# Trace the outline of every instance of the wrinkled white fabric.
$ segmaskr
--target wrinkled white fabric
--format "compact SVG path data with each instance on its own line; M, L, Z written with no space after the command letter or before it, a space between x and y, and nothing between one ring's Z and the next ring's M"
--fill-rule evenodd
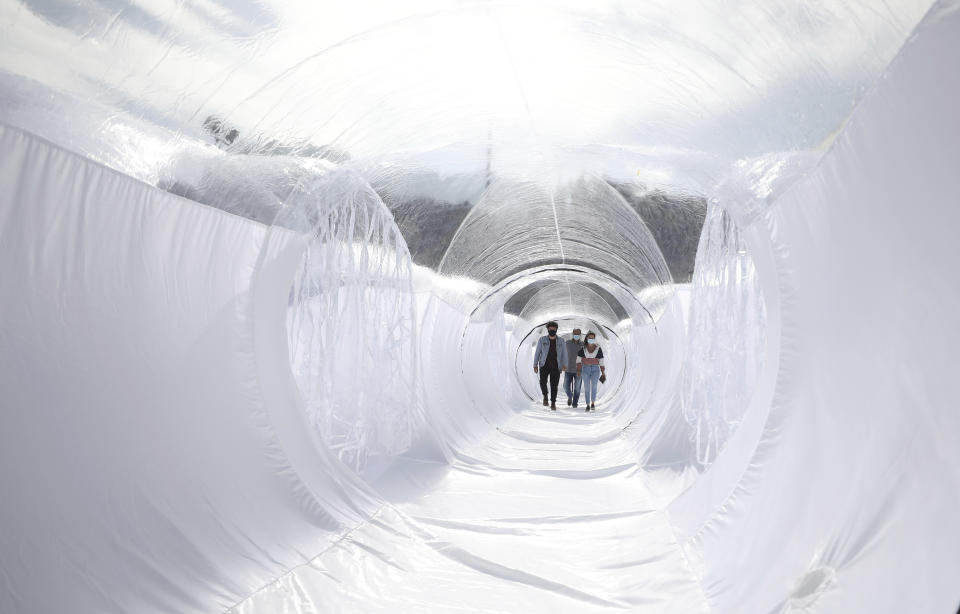
M758 264L768 303L777 305L779 337L776 367L768 365L746 429L741 429L715 467L669 508L713 609L720 612L953 612L960 601L960 558L960 448L953 439L960 426L956 405L959 332L956 311L960 296L956 275L960 149L960 129L955 102L960 92L960 55L956 54L960 13L945 5L935 9L853 117L817 169L777 201L752 226L753 245L770 255Z
M226 609L290 567L312 557L375 510L368 497L351 485L352 478L314 441L298 403L271 403L269 390L290 371L273 368L270 351L255 340L253 282L270 228L157 190L13 129L1 126L0 257L5 272L0 277L0 387L3 391L0 436L0 547L3 582L0 599L2 612L212 612ZM302 450L309 450L309 465L300 464ZM275 351L285 360L283 342Z

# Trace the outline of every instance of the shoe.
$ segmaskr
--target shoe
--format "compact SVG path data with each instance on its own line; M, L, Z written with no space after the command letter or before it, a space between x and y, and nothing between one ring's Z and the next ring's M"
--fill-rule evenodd
M556 411L556 406L555 402L554 402L550 404L550 407L552 411Z
M572 399L570 398L567 399L567 404L568 406L572 406L573 404Z
M596 411L596 409L595 404L591 404L590 407L591 411Z
M548 398L545 396L543 399L543 406L548 406Z
M589 412L590 410L589 406L586 406L585 408L585 412Z
M575 403L573 404L572 405L573 408L577 408L579 406Z

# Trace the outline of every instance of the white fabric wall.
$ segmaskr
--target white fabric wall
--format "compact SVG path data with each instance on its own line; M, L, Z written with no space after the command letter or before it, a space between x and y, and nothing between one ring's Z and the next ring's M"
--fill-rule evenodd
M960 121L956 118L960 84L960 14L956 3L938 4L855 115L816 170L761 215L748 232L774 317L771 348L779 351L779 365L769 365L749 417L716 464L671 509L673 520L715 612L955 612L960 598L960 448L955 439L960 430L958 332L957 229L960 222Z
M375 503L364 495L313 440L298 404L286 357L284 319L292 268L278 257L303 249L268 227L161 192L18 131L0 125L0 263L0 468L0 611L5 613L88 612L214 612L224 610L294 565L303 563L370 513ZM282 291L265 294L280 304L253 300L254 279L263 287L273 284Z

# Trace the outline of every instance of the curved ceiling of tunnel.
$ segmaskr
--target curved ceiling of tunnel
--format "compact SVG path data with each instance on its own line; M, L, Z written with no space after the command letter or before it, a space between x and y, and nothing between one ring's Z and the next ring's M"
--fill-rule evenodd
M598 294L583 284L563 282L557 282L544 287L534 295L521 312L520 317L529 322L541 322L566 316L571 317L580 314L589 314L591 318L612 327L616 325L618 321L616 314L609 304Z
M891 3L787 0L732 6L719 0L684 7L668 0L639 3L562 1L517 3L359 2L334 10L307 2L224 2L207 5L144 3L114 9L93 0L65 4L28 0L0 8L3 119L152 182L189 143L211 142L209 119L216 119L218 145L234 154L261 154L256 167L229 168L225 183L271 179L266 199L279 204L308 175L326 169L291 159L320 158L351 166L370 182L397 218L414 258L447 272L495 283L518 271L548 264L573 264L601 270L635 290L669 281L672 273L691 267L695 244L663 257L671 240L697 234L704 202L695 200L691 224L664 238L664 223L645 229L616 198L619 192L674 194L667 204L687 203L683 194L710 194L729 175L744 175L754 193L768 194L776 177L790 171L788 157L798 150L821 151L930 5L928 0ZM185 196L226 208L215 191L181 187L192 178L175 176L169 183ZM283 159L273 171L264 170L262 155ZM86 106L88 113L61 113L59 105ZM85 134L95 134L105 143L83 143Z
M617 328L624 324L637 325L655 324L673 294L669 288L657 292L637 293L600 271L570 267L557 268L544 267L522 272L492 289L480 299L474 313L483 319L491 305L524 323L518 327L515 323L511 325L515 337L527 335L529 327L536 327L551 319L585 318L597 324ZM588 325L586 320L580 326Z
M570 282L568 274L563 273L564 282L559 282L555 279L542 279L535 281L516 291L505 300L503 308L504 312L511 315L519 316L526 311L527 304L546 286L558 283L575 284L586 289L599 296L613 313L617 322L628 318L629 314L625 306L609 291L598 283L585 281Z
M755 35L738 39L699 27L702 18L731 20L730 12L707 9L686 21L667 17L676 7L654 6L635 12L501 5L437 12L380 27L296 62L231 109L228 118L250 126L252 150L262 150L263 137L325 149L325 154L359 168L396 214L400 204L423 197L435 201L424 216L448 224L425 238L433 247L440 272L494 284L516 272L546 264L576 264L603 271L636 291L671 281L670 268L652 234L632 216L613 186L640 184L679 194L704 194L739 161L755 159L759 174L784 170L763 157L786 150L815 148L831 135L847 114L866 76L885 64L870 65L883 43L849 38L851 23L884 20L896 40L898 14L876 15L874 9L840 4L816 8L787 1L739 15L734 31L766 34L759 46ZM407 242L424 241L399 213L397 217ZM824 105L823 89L835 89L838 99ZM696 222L673 235L699 235Z
M598 178L584 177L575 182L554 188L535 181L508 178L494 180L454 236L439 269L441 273L472 278L492 285L523 270L548 265L575 265L602 271L637 292L651 285L668 284L673 280L653 237L642 221L609 184Z
M685 10L666 0L627 8L618 3L591 3L591 7L497 4L437 12L398 21L275 65L272 77L234 99L226 116L250 134L291 143L311 143L356 158L384 163L385 174L412 164L420 168L439 161L446 171L457 165L467 173L487 167L493 142L492 171L522 174L546 182L589 171L633 178L639 169L652 183L707 188L696 175L733 160L786 149L814 147L837 128L849 112L851 99L884 65L930 2L907 2L878 10L872 2L826 2L814 4L797 0L731 9L726 2L703 3Z

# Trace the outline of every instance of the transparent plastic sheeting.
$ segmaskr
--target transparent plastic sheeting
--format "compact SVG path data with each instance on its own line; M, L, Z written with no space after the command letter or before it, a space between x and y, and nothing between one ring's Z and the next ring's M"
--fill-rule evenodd
M698 463L709 465L740 423L749 404L762 368L766 329L766 311L755 265L749 251L748 243L734 221L732 215L720 206L712 205L708 211L698 251L699 266L695 272L689 319L690 332L683 375L682 402L684 416L694 429ZM727 323L722 327L714 326L717 320Z
M30 0L0 6L4 119L154 185L175 168L201 179L210 154L197 141L215 142L236 153L297 154L354 164L378 191L400 197L429 196L445 202L477 201L489 175L520 178L550 187L590 175L707 195L736 168L762 187L789 166L788 152L823 149L932 3L928 0L912 0L893 3L783 0L740 4L713 1L682 7L668 0L638 3L567 1L511 3L364 0L343 8L308 2L222 2L185 6L160 0L114 6L91 0L58 3Z
M403 240L389 211L368 184L348 171L332 171L316 179L288 201L275 224L296 230L312 239L293 282L287 325L291 363L310 418L327 446L338 453L340 459L356 471L364 472L371 457L393 456L408 450L418 422L412 408L416 407L415 318L411 262Z
M670 274L650 232L616 190L602 179L584 177L576 182L556 188L540 179L520 182L500 178L490 184L454 236L438 270L444 274L475 279L492 285L522 271L549 264L587 266L617 279L636 292L648 286L670 284Z
M360 2L344 8L304 3L26 2L0 4L0 523L0 612L455 612L954 612L960 599L960 452L950 437L959 431L955 275L960 120L960 5L956 2L704 2L463 4ZM530 344L547 318L602 332L615 367L596 414L536 406ZM671 235L622 196L629 191L710 199L691 287L676 284L657 238Z

